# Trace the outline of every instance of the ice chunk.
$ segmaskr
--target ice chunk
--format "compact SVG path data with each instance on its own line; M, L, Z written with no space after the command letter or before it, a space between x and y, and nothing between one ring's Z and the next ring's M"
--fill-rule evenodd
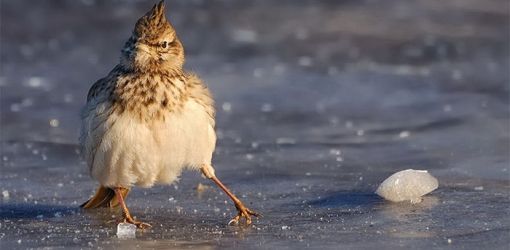
M406 201L410 201L413 203L417 203L421 202L421 197L426 194L427 194L438 188L438 180L427 172L426 170L419 170L407 169L393 174L381 183L376 192L380 196L388 200L395 202Z
M120 238L136 238L136 229L137 229L136 225L128 223L119 223L117 227L117 237Z
M4 199L8 199L10 196L9 192L7 190L3 190L5 191L2 191L2 195Z

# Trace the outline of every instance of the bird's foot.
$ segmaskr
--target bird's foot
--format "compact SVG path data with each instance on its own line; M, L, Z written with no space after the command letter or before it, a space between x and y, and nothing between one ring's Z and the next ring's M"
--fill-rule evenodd
M124 219L123 223L129 223L134 225L137 226L138 229L146 229L152 227L150 224L138 221L129 216L126 216Z
M228 225L238 225L242 218L244 218L246 223L246 225L250 225L252 223L252 219L251 216L258 217L260 216L260 214L251 210L246 207L245 207L243 203L240 202L235 204L236 210L237 208L238 213L234 218L229 221Z

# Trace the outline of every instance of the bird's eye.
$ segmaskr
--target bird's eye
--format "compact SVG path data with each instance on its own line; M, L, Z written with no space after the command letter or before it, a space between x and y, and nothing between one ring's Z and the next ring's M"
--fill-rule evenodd
M161 43L161 47L164 48L166 48L168 44L165 40L164 42Z

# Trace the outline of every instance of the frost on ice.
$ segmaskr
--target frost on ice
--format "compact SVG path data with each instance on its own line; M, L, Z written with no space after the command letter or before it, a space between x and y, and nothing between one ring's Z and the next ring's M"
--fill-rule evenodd
M117 237L120 238L136 238L136 229L137 229L136 225L128 223L119 223L117 227Z
M387 200L395 202L405 201L409 201L412 203L417 203L421 202L421 197L426 194L427 194L438 188L438 180L427 172L426 170L419 170L407 169L393 174L381 183L376 192L380 196Z

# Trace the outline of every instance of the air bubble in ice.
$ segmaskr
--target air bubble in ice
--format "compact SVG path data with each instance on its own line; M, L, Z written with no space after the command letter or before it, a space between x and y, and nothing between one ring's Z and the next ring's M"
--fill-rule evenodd
M74 98L72 94L66 93L64 96L64 102L69 103L73 102Z
M273 106L271 104L267 103L265 104L263 104L261 108L261 111L264 112L269 112L273 111Z
M330 149L329 153L332 155L340 155L341 154L341 150L339 149Z
M232 107L231 103L227 102L226 102L222 104L222 107L223 111L228 112L230 112Z
M136 225L128 223L119 223L117 227L117 237L120 238L136 238L136 229L137 229Z
M31 77L29 78L28 79L27 84L29 87L36 88L41 87L43 84L43 78L39 77Z
M10 196L9 192L7 190L3 190L5 191L2 191L2 196L4 199L8 199Z
M12 103L14 104L11 104L10 108L11 112L19 112L21 109L21 105L17 103Z
M402 138L406 138L410 136L410 132L408 131L403 131L399 133L399 137Z
M51 127L58 127L59 125L59 120L57 119L50 119L49 123Z
M296 140L293 138L277 138L276 141L276 143L281 145L284 144L296 144Z
M353 127L354 125L352 121L346 121L345 123L345 127L349 129Z
M426 194L427 194L438 188L438 180L427 172L426 170L419 170L407 169L393 174L381 183L376 192L380 196L386 199L394 202L407 201L411 201L411 203L417 203L421 202L421 197Z

